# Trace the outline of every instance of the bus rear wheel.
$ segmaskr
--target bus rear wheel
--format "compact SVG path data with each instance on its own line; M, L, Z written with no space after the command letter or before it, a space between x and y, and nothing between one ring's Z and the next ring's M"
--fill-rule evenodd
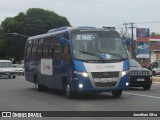
M46 89L46 87L42 85L41 86L37 80L35 82L35 86L36 90L41 91L47 90Z
M122 94L122 90L113 90L112 93L113 97L120 97Z

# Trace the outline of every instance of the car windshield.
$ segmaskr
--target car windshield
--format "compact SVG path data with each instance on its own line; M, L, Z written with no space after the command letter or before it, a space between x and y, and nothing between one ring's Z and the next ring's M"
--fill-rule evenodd
M8 68L13 67L12 63L10 62L0 62L0 68Z
M136 61L132 59L128 60L130 61L130 67L141 67L141 65Z
M23 68L23 65L19 64L14 64L12 65L16 68Z
M110 60L120 60L125 59L128 57L127 54L125 47L119 35L116 31L115 31L97 30L78 30L72 32L72 38L73 50L74 58L81 60L94 60L98 61L105 60L105 61Z

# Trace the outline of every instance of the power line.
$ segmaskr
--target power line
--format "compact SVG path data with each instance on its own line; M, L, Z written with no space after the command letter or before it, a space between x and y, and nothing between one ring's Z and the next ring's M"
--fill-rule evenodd
M153 22L144 22L134 23L137 24L143 24L156 23L160 23L160 21L157 21Z

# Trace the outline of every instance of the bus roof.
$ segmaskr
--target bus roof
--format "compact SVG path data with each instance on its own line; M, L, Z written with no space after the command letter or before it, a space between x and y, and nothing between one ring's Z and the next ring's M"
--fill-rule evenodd
M51 36L57 34L66 32L72 30L77 29L82 30L80 29L85 30L104 30L111 31L111 29L103 28L99 28L88 26L74 27L70 27L64 26L66 27L62 27L49 30L47 33L43 34L30 37L27 39L30 40L34 39L43 38L49 36Z
M0 62L12 62L9 60L0 60Z

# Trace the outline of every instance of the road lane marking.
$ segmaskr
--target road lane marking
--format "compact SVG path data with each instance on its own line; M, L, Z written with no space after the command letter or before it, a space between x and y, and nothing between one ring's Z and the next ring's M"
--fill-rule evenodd
M155 96L151 96L147 95L137 94L125 92L122 93L132 95L138 96L145 97L153 98L160 99L160 97Z
M151 88L151 90L160 90L160 88Z

